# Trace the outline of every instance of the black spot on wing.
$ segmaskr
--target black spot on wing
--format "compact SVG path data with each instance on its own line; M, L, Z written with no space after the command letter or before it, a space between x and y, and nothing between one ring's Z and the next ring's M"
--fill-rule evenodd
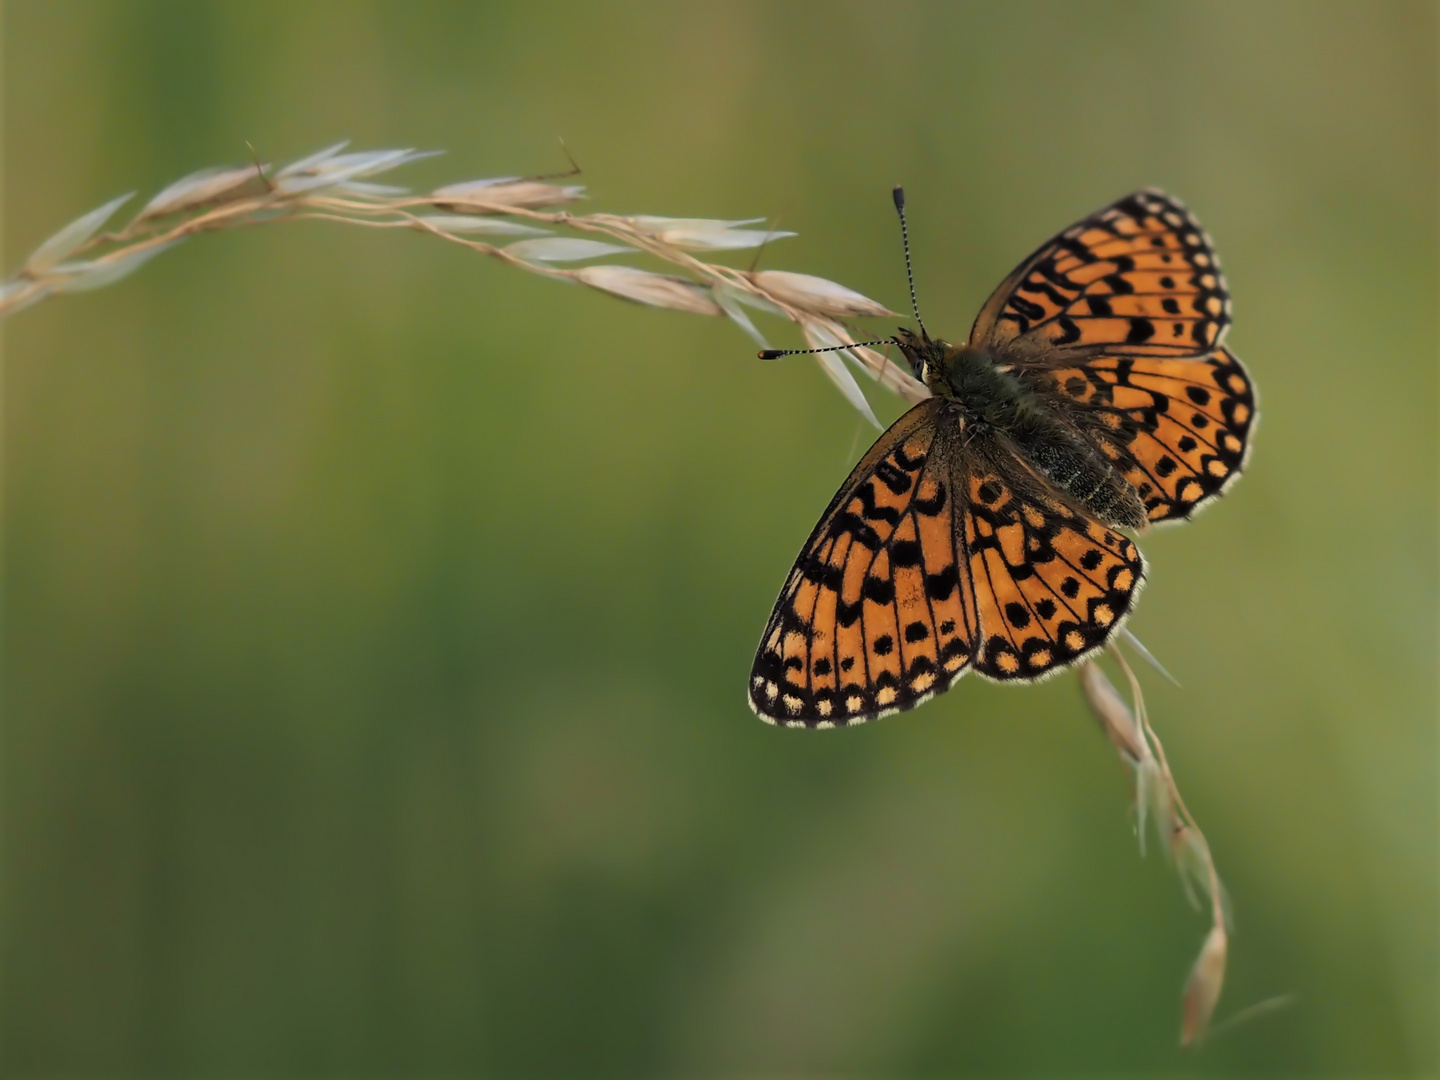
M868 576L864 579L863 588L863 597L877 604L886 605L893 602L895 595L894 583L888 578Z
M934 601L941 601L947 599L958 585L958 571L956 563L951 563L942 570L933 574L927 573L925 577L925 587L927 596Z
M898 540L891 543L890 554L892 565L898 568L911 568L921 565L922 559L921 545L916 540Z
M1152 320L1142 317L1132 317L1129 321L1130 325L1125 344L1143 344L1155 335L1155 326Z
M923 498L917 495L912 501L912 507L918 512L928 517L936 516L944 508L947 497L946 486L942 483L938 483L935 494L928 498Z
M883 522L893 527L899 523L900 517L900 511L893 507L877 505L875 491L872 482L867 481L856 490L856 497L862 504L864 516L867 520Z
M875 474L894 495L901 495L910 490L912 483L911 476L888 461L882 461L876 469Z

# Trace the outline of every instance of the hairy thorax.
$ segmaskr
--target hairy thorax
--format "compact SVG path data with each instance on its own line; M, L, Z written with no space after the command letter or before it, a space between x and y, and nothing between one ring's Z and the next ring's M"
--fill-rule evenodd
M1140 528L1146 524L1145 508L1135 491L1097 448L1097 444L1070 421L1061 409L1034 386L1020 379L1008 357L985 350L902 333L897 342L933 394L954 402L963 426L976 433L991 432L1028 462L1049 484L1106 524Z

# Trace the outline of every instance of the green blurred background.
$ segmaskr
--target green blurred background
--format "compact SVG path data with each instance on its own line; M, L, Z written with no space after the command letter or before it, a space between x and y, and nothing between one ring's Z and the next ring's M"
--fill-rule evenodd
M745 677L761 627L798 546L870 434L809 361L763 365L734 326L565 288L418 236L308 223L199 239L107 291L49 301L5 324L3 880L0 1063L6 1073L499 1072L1425 1071L1437 1065L1437 16L1431 3L608 4L11 2L3 7L5 268L63 223L125 189L148 192L209 163L292 159L337 140L449 150L394 177L421 186L562 167L557 135L583 163L595 210L779 219L802 235L766 250L764 265L824 274L901 309L905 285L889 186L907 184L926 322L953 339L1016 260L1054 230L1137 186L1160 183L1188 201L1217 240L1236 302L1232 344L1258 380L1265 414L1245 481L1196 524L1146 539L1153 577L1132 627L1185 686L1145 675L1153 716L1234 898L1236 929L1222 1015L1283 992L1299 1001L1186 1055L1176 1048L1179 988L1206 928L1156 854L1142 861L1127 821L1127 781L1068 677L1020 690L970 680L918 712L846 733L777 732L745 709Z

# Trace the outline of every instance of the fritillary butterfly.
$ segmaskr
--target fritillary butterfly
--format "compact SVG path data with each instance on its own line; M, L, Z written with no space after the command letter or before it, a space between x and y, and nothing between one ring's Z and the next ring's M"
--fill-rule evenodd
M1142 190L1126 197L1053 237L1019 265L985 303L964 346L902 330L892 339L933 394L896 421L853 469L806 542L773 609L752 669L749 702L762 719L789 726L844 726L912 707L946 689L971 669L995 681L1035 681L1073 664L1101 648L1128 618L1145 579L1145 564L1134 542L1117 530L1185 520L1227 490L1246 463L1256 412L1255 388L1239 360L1222 343L1230 322L1230 298L1209 238L1184 205L1158 190Z

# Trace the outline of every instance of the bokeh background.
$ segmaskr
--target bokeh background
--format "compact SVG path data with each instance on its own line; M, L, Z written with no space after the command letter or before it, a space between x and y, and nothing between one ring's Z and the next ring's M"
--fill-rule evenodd
M764 265L824 274L902 309L905 286L889 187L907 184L926 322L953 339L1016 260L1052 232L1136 186L1159 183L1187 199L1217 240L1236 301L1231 342L1258 380L1264 412L1250 472L1216 510L1145 541L1153 577L1132 627L1184 685L1145 675L1153 716L1233 896L1237 924L1222 1016L1281 993L1298 1000L1187 1055L1176 1047L1179 989L1206 926L1155 853L1141 861L1127 818L1127 780L1068 677L1024 690L968 681L918 712L845 733L777 732L748 714L743 686L759 631L797 548L870 434L808 360L763 365L733 325L571 290L418 236L311 223L199 239L110 290L49 301L5 324L3 866L0 1063L6 1073L503 1072L1425 1071L1437 1065L1437 18L1430 3L530 4L12 0L3 7L5 268L63 223L125 189L147 193L205 164L297 157L334 141L447 149L395 179L420 185L563 168L558 135L582 162L596 210L775 218L802 235L766 250ZM875 390L882 419L901 405Z

